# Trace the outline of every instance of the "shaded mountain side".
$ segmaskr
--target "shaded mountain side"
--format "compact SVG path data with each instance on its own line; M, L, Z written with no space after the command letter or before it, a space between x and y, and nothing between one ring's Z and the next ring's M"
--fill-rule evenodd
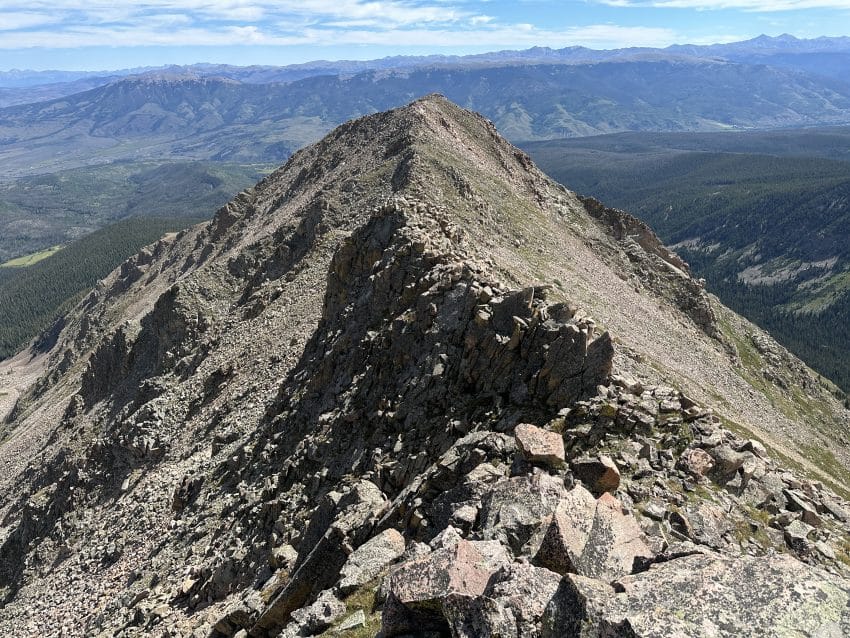
M251 84L223 78L171 75L130 77L93 90L47 102L0 109L0 152L6 176L51 172L68 167L126 159L207 159L236 162L282 161L292 152L348 119L401 105L416 96L436 90L492 119L506 136L514 140L548 139L629 130L690 131L846 124L850 119L850 85L839 80L771 67L692 58L656 59L652 57L587 64L497 63L454 67L434 66L368 71L351 76L318 76L287 83ZM73 146L73 156L63 152Z
M737 635L769 635L787 627L809 634L850 629L846 505L842 499L848 427L845 413L808 369L754 327L713 300L642 222L592 200L583 201L545 176L488 121L435 95L402 108L348 122L217 211L212 221L159 242L109 275L69 314L43 375L18 402L0 450L0 596L0 626L21 635L58 635L63 625L94 635L315 636L342 622L391 637L426 629L454 636L505 635L651 635L658 619L694 637L720 614ZM750 575L744 587L727 578L707 607L686 606L672 590L696 591L718 573ZM764 355L750 353L755 339L771 349L776 384L757 388L747 381ZM776 582L777 586L757 593L748 582ZM788 597L786 583L805 582Z

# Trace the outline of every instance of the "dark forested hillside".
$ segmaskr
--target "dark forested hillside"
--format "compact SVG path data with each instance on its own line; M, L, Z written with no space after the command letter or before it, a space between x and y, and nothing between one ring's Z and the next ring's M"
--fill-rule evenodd
M683 257L725 303L771 331L783 343L846 390L850 388L850 210L850 163L813 157L783 156L784 148L797 155L809 149L812 155L836 156L847 131L843 128L831 136L823 131L742 135L734 136L656 136L635 134L529 145L525 147L548 173L574 190L597 197L644 219ZM737 148L737 152L694 152L686 149L700 148ZM771 155L749 153L753 147L778 153ZM806 143L796 148L793 141L806 139Z
M46 329L93 285L141 248L161 238L164 234L181 230L201 220L186 218L152 217L128 219L102 229L70 245L47 259L27 268L0 268L0 359L11 356L38 334Z
M556 168L567 165L583 153L612 153L604 159L612 161L640 161L653 154L663 157L677 151L683 151L769 155L788 157L805 157L850 160L850 127L844 126L786 129L707 132L658 132L634 131L569 139L536 142L530 145L536 156L544 159Z

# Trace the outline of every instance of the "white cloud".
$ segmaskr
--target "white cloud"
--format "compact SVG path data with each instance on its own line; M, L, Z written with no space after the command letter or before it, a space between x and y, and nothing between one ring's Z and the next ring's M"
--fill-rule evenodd
M472 17L469 21L472 26L487 24L492 22L496 19L494 17L486 15L477 15Z
M603 48L627 46L662 46L676 41L676 34L668 29L600 24L559 29L539 27L527 22L508 24L474 9L484 7L487 0L142 0L131 3L116 3L111 0L29 0L26 11L22 11L20 0L0 0L0 24L7 25L0 40L0 49L45 48L74 48L94 46L137 46L324 45L381 45L456 47L461 43L482 47L568 46L581 45ZM635 1L684 2L691 0L611 0Z
M120 4L104 0L83 1L79 0L34 0L24 5L30 9L41 9L69 20L82 18L91 22L114 21L117 15L126 20L138 19L150 13L182 13L206 20L242 22L257 22L267 18L286 16L310 16L318 18L359 21L373 19L392 24L446 23L456 21L471 15L468 11L461 9L457 3L419 0L254 0L143 0L139 2ZM5 20L5 14L20 10L21 3L0 0L0 21Z
M169 29L159 29L147 26L100 28L96 26L83 26L61 31L45 30L6 33L0 40L0 49L18 49L36 46L47 48L72 48L92 46L209 46L256 45L276 46L307 45L385 45L387 41L402 42L407 46L453 47L460 41L467 41L483 47L519 47L542 46L560 47L578 45L600 48L612 48L628 46L663 46L677 41L677 33L667 29L597 25L570 28L562 31L538 29L530 25L488 25L484 27L432 28L419 27L382 29L364 28L332 28L308 26L289 31L268 31L256 26L229 26L213 29L177 26Z
M48 13L36 12L26 12L10 11L8 12L0 12L0 31L12 31L42 26L58 22L58 18Z
M100 46L121 46L168 45L179 46L308 43L320 40L332 45L340 42L339 36L351 30L366 30L385 33L400 29L451 28L462 23L485 25L488 19L464 8L470 0L144 0L120 3L109 0L29 0L24 11L21 0L0 0L0 49ZM321 33L308 34L302 31L309 26L323 29Z

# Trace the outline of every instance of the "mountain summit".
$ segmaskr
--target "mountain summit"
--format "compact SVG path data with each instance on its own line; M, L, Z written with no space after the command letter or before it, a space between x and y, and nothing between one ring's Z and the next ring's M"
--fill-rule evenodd
M27 363L44 369L7 417L0 454L0 627L17 636L292 636L333 635L571 636L838 635L850 631L846 475L846 414L812 373L763 333L718 304L642 222L555 184L498 134L492 123L435 95L398 109L348 122L218 211L212 221L151 245L111 274L70 314L51 352ZM748 383L753 374L771 375L769 393Z

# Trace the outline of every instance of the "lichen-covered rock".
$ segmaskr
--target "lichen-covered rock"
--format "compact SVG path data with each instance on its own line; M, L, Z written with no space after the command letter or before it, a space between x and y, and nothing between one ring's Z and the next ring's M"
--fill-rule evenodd
M621 503L609 494L605 493L598 500L591 529L588 534L586 543L577 562L576 571L583 575L608 581L621 576L632 573L636 559L641 558L645 559L651 557L652 553L646 542L642 529L634 517L623 513Z
M563 481L560 477L540 473L529 476L520 476L497 482L484 497L480 516L482 538L500 540L517 554L521 554L525 546L539 528L543 519L553 513L566 493Z
M727 478L736 472L741 468L748 459L752 457L752 453L735 451L728 445L721 445L712 449L710 453L715 462L714 473L721 478Z
M695 504L687 506L681 514L687 519L687 537L698 544L718 550L722 549L727 545L723 537L733 529L728 518L728 513L717 506L703 501Z
M577 485L563 497L554 513L543 521L543 538L534 556L534 563L560 574L576 571L576 566L587 542L588 536L592 528L597 505L593 495L580 485Z
M515 563L494 574L482 596L477 598L452 597L443 608L454 638L477 638L483 636L491 636L525 638L535 638L540 636L540 621L545 610L559 586L560 577L551 571L524 563Z
M340 594L344 595L371 581L381 573L385 567L399 558L405 552L405 542L403 537L396 529L387 529L362 545L350 555L340 572L340 580L336 587Z
M715 462L709 453L700 448L688 448L682 455L679 462L683 469L688 472L697 479L701 479L709 473L715 466Z
M788 524L784 529L784 537L788 547L792 549L799 554L804 555L808 554L811 550L812 546L808 536L815 530L812 526L799 519L795 519Z
M482 595L493 572L488 566L484 558L471 543L462 540L449 549L438 549L426 555L401 564L389 574L387 588L388 596L382 616L382 631L387 638L428 628L438 629L446 625L442 605L446 598L453 595L472 598Z
M796 491L786 489L783 493L786 498L788 509L793 512L800 512L801 519L807 524L816 527L820 527L823 523L814 506L808 498Z
M648 571L618 579L612 587L599 581L570 575L565 577L543 616L545 638L560 636L626 638L702 638L712 636L727 638L798 637L836 637L850 635L850 583L785 555L757 558L747 556L726 557L715 554L701 554L679 558L652 566Z
M317 635L346 613L346 605L340 601L329 591L323 591L314 603L292 613L292 621L286 626L281 634L282 638Z

